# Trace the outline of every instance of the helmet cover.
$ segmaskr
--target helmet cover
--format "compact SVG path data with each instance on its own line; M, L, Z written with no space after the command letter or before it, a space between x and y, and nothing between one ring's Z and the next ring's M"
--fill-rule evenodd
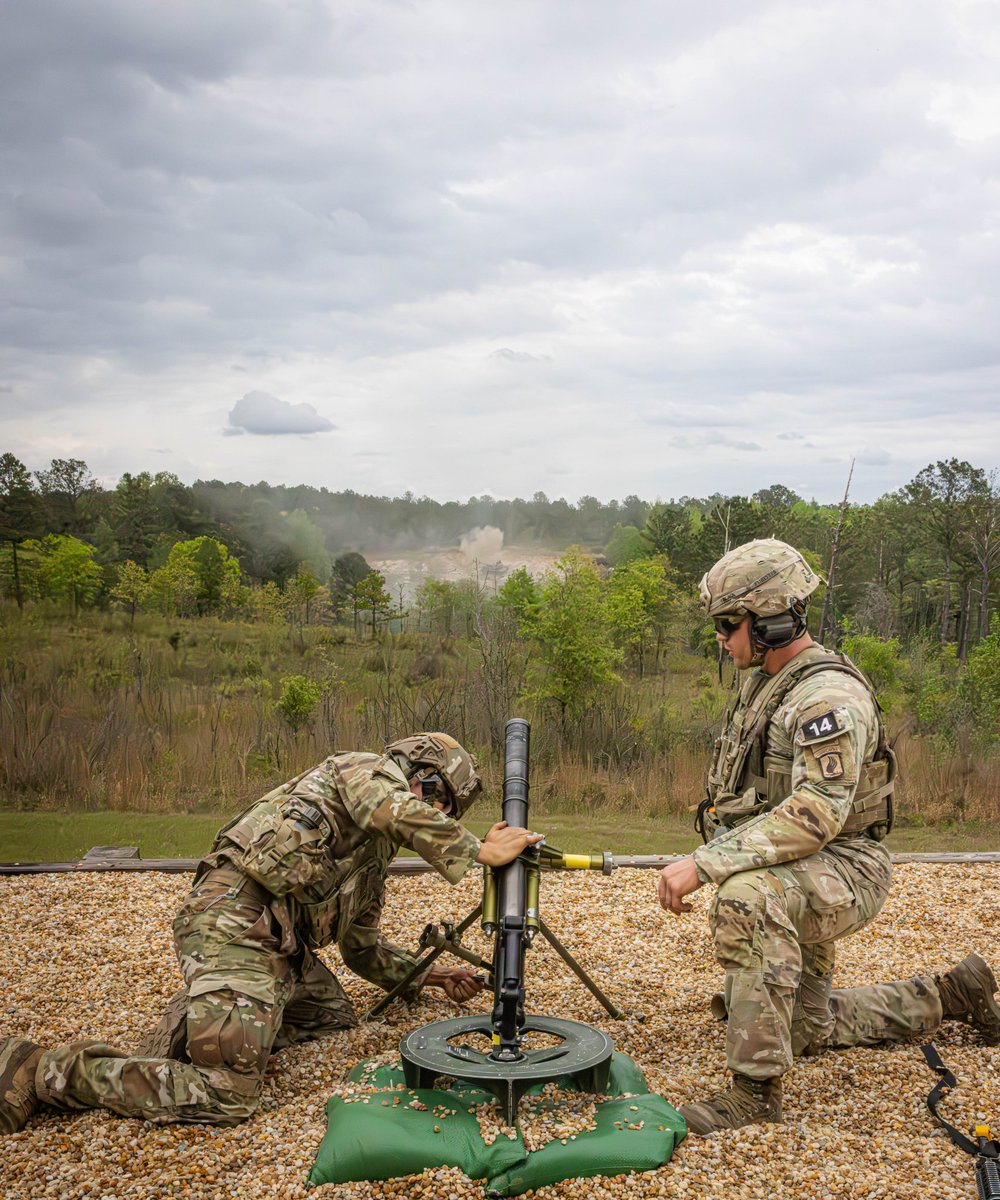
M738 547L723 556L702 578L700 585L701 601L709 618L727 615L739 617L748 614L764 617L778 615L791 609L798 601L802 605L823 580L810 567L800 552L778 538L754 540Z
M456 817L461 817L475 800L482 786L475 759L457 740L447 734L439 732L421 732L393 742L386 747L386 752L406 758L415 769L418 776L421 768L439 773L453 797Z

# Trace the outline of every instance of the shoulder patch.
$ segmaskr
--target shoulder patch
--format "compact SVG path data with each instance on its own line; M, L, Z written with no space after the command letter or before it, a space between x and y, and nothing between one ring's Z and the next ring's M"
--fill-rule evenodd
M818 752L817 759L823 779L834 780L842 778L845 772L843 757L840 751Z
M854 725L850 714L844 706L831 706L829 699L817 701L800 711L797 718L794 740L800 746L809 745L835 738L851 729Z
M825 712L818 714L799 726L800 741L806 743L823 740L840 732L841 727L835 710L830 710Z

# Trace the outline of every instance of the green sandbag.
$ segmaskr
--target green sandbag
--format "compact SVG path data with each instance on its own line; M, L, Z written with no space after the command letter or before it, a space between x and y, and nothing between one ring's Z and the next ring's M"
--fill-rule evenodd
M444 1166L457 1167L472 1179L483 1179L501 1173L525 1158L527 1152L519 1133L515 1140L501 1135L491 1146L484 1143L477 1118L470 1110L473 1106L492 1102L493 1096L477 1088L463 1087L461 1092L441 1089L400 1089L395 1085L405 1083L402 1071L383 1066L370 1073L363 1064L350 1072L349 1081L364 1084L365 1090L352 1093L349 1097L333 1097L326 1106L327 1128L308 1178L309 1185L367 1180L386 1180ZM426 1109L411 1107L414 1100Z
M570 1178L596 1176L613 1176L633 1171L654 1170L668 1162L686 1133L686 1125L680 1114L659 1095L646 1094L604 1101L596 1104L596 1128L577 1134L574 1140L552 1141L527 1156L525 1160L489 1178L487 1188L492 1195L513 1196Z
M661 1097L649 1094L644 1074L628 1055L614 1053L606 1094L615 1098L597 1103L596 1128L565 1142L554 1141L529 1155L519 1133L515 1140L501 1135L490 1147L484 1143L476 1117L469 1109L493 1101L492 1095L468 1081L456 1080L449 1089L407 1089L401 1065L377 1066L362 1062L349 1073L347 1080L358 1088L347 1097L332 1097L327 1106L328 1126L308 1179L311 1185L394 1178L444 1166L457 1167L472 1179L486 1179L488 1192L512 1196L562 1179L656 1169L668 1161L687 1130L681 1116ZM552 1081L567 1091L574 1086L569 1076ZM538 1094L544 1085L538 1084L527 1095ZM539 1097L538 1110L549 1106ZM427 1109L410 1107L414 1100Z

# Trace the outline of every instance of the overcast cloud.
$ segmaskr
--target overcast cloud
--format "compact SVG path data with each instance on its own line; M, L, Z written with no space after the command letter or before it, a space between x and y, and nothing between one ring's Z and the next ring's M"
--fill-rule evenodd
M990 469L1000 461L1000 8L957 0L655 3L519 0L493 6L464 0L180 0L150 6L122 0L6 0L0 54L0 446L39 468L55 456L84 458L108 482L126 470L172 470L181 475L463 498L474 493L671 497L782 484L823 500L838 499L855 456L854 495L867 500L904 483L927 462L954 455Z

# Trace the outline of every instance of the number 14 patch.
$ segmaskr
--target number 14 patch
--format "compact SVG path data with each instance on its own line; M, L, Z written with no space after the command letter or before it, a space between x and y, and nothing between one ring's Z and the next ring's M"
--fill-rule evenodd
M844 728L835 711L831 710L810 719L799 727L799 741L806 744L824 740L837 734Z

